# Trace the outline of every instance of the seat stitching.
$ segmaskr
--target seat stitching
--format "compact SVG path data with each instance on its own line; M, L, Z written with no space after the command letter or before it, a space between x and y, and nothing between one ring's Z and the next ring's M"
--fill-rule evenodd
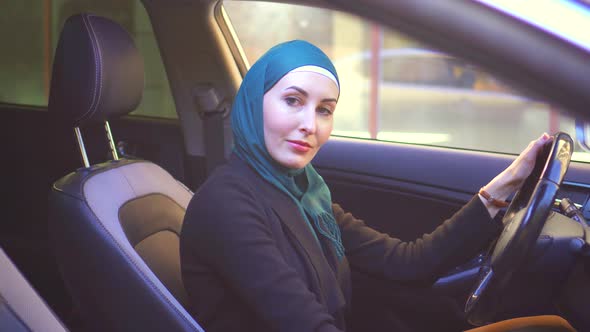
M172 302L162 291L144 272L131 257L131 256L123 247L116 238L96 215L90 206L86 200L86 204L92 212L101 228L107 233L110 238L124 255L130 263L134 266L136 271L140 274L141 278L149 284L153 290L155 290L157 296L163 298L166 302L175 312L181 316L183 320L198 331L203 331L198 322L194 321L196 324L196 326L183 314L177 306L172 303ZM177 303L182 306L180 302ZM137 254L138 258L140 256ZM162 284L164 288L166 287ZM171 291L165 289L169 292Z
M89 109L93 107L96 97L96 92L97 84L96 80L98 79L99 72L98 74L98 65L96 59L95 57L94 59L94 55L96 52L95 45L91 41L91 45L93 48L93 57L94 61L95 69L95 82L92 86L92 99L91 103L86 111L77 119L78 121L84 118L84 116L88 113ZM86 17L85 15L81 15L82 20L87 31L90 38L90 29L86 21Z
M99 46L99 42L92 24L90 19L91 15L82 16L84 24L87 28L93 49L93 56L95 64L95 83L93 91L93 97L92 102L89 108L80 118L80 120L84 119L88 119L92 117L96 112L102 94L103 76L103 60L101 50ZM87 118L86 116L90 113L90 114Z
M144 198L158 195L162 197L166 198L175 206L179 208L186 213L186 209L182 206L170 196L162 193L150 193L138 196L133 199L126 202L122 205L119 211L118 217L121 222L121 209L127 205L137 201ZM180 237L180 233L173 229L168 225L165 227L156 229L152 232L148 233L140 242L153 235L159 232L168 230ZM132 246L136 246L133 243Z
M163 294L161 289L149 278L124 249L119 242L115 237L99 219L99 223L101 227L110 237L120 250L131 263L139 273L142 279L147 282L156 293L157 296L163 298L169 306L181 316L185 322L199 330L198 327L194 326L192 322L186 318L184 314L175 306L165 294Z
M138 195L134 188L131 184L131 183L127 177L124 172L122 172L120 168L117 168L115 169L125 181L130 189L131 189L134 195L136 196Z

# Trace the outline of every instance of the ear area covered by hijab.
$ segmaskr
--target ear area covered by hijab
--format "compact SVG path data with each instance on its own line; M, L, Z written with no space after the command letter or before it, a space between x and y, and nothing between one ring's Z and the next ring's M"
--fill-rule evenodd
M313 70L319 67L317 71L335 81L336 85L340 86L335 68L328 56L320 49L307 41L299 40L294 40L276 45L266 52L249 70L246 74L234 101L231 114L231 124L234 137L234 153L240 158L249 164L255 171L267 181L288 195L298 207L301 214L319 243L318 233L332 244L339 260L345 255L340 232L333 215L331 204L331 194L323 179L310 164L299 170L288 169L275 162L266 149L264 137L263 108L263 96L269 90L284 76L294 70ZM306 181L296 181L296 177L306 177ZM306 189L296 183L307 183Z

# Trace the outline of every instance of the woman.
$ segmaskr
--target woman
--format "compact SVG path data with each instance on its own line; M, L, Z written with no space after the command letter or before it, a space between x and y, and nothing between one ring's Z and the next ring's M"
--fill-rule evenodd
M477 195L451 218L433 232L412 243L405 243L373 230L332 203L329 189L310 163L319 149L329 138L339 94L339 81L333 64L320 49L304 41L292 41L274 46L254 64L245 77L236 97L232 111L232 125L235 147L229 162L217 170L197 192L188 207L181 236L181 260L183 280L189 296L192 313L207 331L344 331L346 315L350 305L350 265L362 271L394 280L434 280L437 275L473 257L501 228L493 218L500 208ZM483 188L498 200L504 200L518 188L531 171L538 149L550 138L546 134L530 144L515 162Z

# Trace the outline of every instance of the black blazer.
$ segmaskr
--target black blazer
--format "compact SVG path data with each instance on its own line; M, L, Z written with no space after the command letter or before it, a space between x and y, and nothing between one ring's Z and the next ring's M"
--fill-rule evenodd
M194 196L187 209L180 240L181 266L183 281L189 296L190 311L208 332L225 331L345 331L344 320L350 300L350 265L359 270L393 280L435 280L438 275L473 257L498 230L500 226L491 219L483 204L476 196L458 212L434 231L413 242L404 242L373 230L334 203L333 210L342 234L346 257L339 262L330 245L318 244L310 229L289 197L262 178L238 157L233 156L227 164L218 168Z

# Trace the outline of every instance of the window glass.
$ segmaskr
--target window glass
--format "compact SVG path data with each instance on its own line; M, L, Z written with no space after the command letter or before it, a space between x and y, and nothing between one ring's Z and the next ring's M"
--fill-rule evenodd
M331 10L294 5L244 1L224 1L223 6L249 63L253 63L268 49L278 43L294 39L308 40L321 48L333 60L340 78L341 92L334 119L334 135L408 143L517 154L543 132L553 133L561 130L575 136L574 121L547 103L524 96L484 71L462 60L443 53L396 32L351 15ZM576 151L574 160L590 161L587 153Z
M45 107L48 101L49 86L53 54L56 48L61 28L68 17L77 13L86 12L110 18L123 26L132 36L143 57L145 74L145 87L141 104L132 114L156 117L173 118L177 117L167 78L147 13L139 0L107 0L98 2L86 0L48 0L42 1L25 0L7 2L0 13L0 42L6 46L0 54L0 102Z
M45 2L39 1L4 1L0 13L0 42L3 46L0 52L0 102L35 105L47 105L48 60L50 46L44 32L48 31L49 18L46 14L47 8Z

